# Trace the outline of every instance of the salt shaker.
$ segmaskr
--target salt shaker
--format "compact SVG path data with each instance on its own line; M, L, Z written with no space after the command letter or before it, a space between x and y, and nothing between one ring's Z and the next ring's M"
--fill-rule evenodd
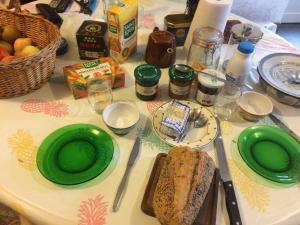
M229 60L228 65L226 69L226 73L227 77L231 77L239 86L242 86L246 79L246 78L250 71L252 64L252 56L254 51L255 45L248 41L243 41L239 43L238 47L235 52L235 53L231 59Z

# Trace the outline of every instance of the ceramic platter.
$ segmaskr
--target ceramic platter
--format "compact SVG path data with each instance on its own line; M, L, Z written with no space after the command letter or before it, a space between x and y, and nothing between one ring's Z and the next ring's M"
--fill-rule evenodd
M162 119L164 113L170 103L170 102L166 103L162 105L154 112L152 121L154 130L161 139L168 144L172 146L176 146L183 145L188 146L195 149L201 149L209 144L215 139L217 132L217 124L213 114L207 108L203 107L196 103L189 101L180 101L184 104L188 105L191 109L196 108L200 108L202 113L208 120L205 126L198 128L192 128L187 132L186 136L183 141L178 143L172 138L160 132L160 123Z
M300 143L287 133L280 129L275 127L263 125L257 125L245 129L240 135L238 139L238 149L243 159L249 167L262 176L272 181L288 184L293 183L297 183L300 179Z
M114 149L112 138L103 130L95 126L88 124L73 124L61 128L55 131L45 138L38 150L37 157L37 166L42 175L47 179L57 184L72 185L82 183L92 179L97 176L105 170L112 160Z
M274 88L288 95L298 98L300 98L300 85L294 83L290 81L292 74L300 74L300 55L288 53L277 53L266 56L260 62L258 67L258 71L262 79L268 84Z

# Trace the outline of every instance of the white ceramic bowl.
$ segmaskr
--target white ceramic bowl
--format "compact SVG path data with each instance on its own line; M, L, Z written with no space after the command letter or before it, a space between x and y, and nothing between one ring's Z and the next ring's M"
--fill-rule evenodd
M103 119L105 123L114 133L119 134L121 135L126 134L136 125L139 119L139 112L135 106L131 103L127 102L118 102L110 105L105 108L102 114Z
M244 92L237 102L239 106L239 111L242 117L247 120L252 121L256 121L261 119L272 112L273 110L273 105L270 99L266 96L257 92L250 91L248 92Z

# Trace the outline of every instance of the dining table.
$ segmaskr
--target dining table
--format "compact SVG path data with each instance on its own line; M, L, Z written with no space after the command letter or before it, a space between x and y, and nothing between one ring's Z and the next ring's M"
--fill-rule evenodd
M164 18L167 14L184 13L186 0L139 0L138 48L136 52L120 65L125 72L125 87L113 89L113 101L131 101L140 113L140 119L135 128L125 135L116 135L106 126L101 115L93 111L86 97L75 100L67 84L62 67L82 62L79 57L75 33L84 20L105 20L103 13L103 5L99 3L92 16L79 13L79 7L75 3L67 12L60 14L64 21L60 29L61 35L67 40L69 47L67 53L57 57L54 73L50 80L39 89L22 96L0 100L0 202L13 209L36 225L160 225L159 221L154 217L146 215L141 209L141 204L156 156L160 153L168 153L171 147L159 137L152 127L152 116L156 109L170 100L168 93L168 68L162 69L158 94L153 101L143 101L137 98L135 91L134 69L139 65L145 63L144 58L145 50L149 35L156 26L163 30ZM236 141L239 135L245 128L258 124L275 125L268 116L256 122L243 120L237 112L234 119L229 121L221 121L221 125L227 161L235 188L237 200L243 224L250 225L300 225L300 184L280 185L265 179L251 170L237 152ZM114 152L112 161L106 170L95 178L85 183L74 185L61 185L53 183L41 175L36 164L36 155L43 140L54 131L69 124L92 124L106 131L113 138ZM273 32L261 27L264 34L261 40L256 44L253 59L253 65L246 88L265 93L259 82L259 75L256 71L257 64L264 56L279 52L300 53L300 51L287 41ZM140 153L129 177L127 189L118 211L113 213L112 208L115 196L125 170L132 147L137 136L141 139ZM270 97L274 107L273 113L298 135L300 135L300 108L283 104ZM224 198L224 192L220 186L215 224L230 224ZM176 63L186 63L186 57L182 47L177 47ZM214 145L210 144L203 149L214 159L216 166L218 166ZM231 13L229 18L249 23L254 23ZM220 61L227 50L224 43ZM34 3L28 3L27 8L34 8ZM214 107L208 107L212 112ZM189 101L196 101L192 97Z

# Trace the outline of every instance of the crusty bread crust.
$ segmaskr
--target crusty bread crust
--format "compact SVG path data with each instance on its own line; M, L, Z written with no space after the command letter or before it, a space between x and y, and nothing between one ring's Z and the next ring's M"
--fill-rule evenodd
M196 217L208 191L213 177L215 168L213 160L204 152L194 151L188 147L183 147L175 147L170 150L165 163L163 167L154 193L153 204L154 211L156 216L162 225L192 225Z

